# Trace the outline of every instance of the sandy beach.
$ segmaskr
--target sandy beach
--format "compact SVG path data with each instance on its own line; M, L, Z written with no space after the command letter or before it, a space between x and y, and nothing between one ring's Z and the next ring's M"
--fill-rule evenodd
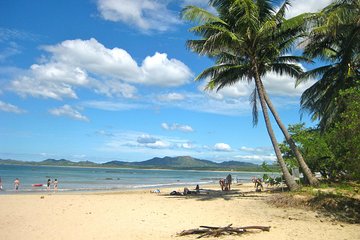
M221 193L217 186L207 187L209 194L203 193L198 195L180 196L170 196L171 189L162 189L160 194L151 193L147 190L141 190L121 192L91 193L22 194L0 195L0 231L2 240L65 239L196 239L197 235L179 237L175 235L185 229L197 228L201 225L214 226L225 226L231 223L235 226L260 225L272 227L269 232L259 232L237 236L223 236L218 239L320 239L334 240L345 239L360 239L360 225L343 223L322 217L314 211L292 208L279 208L269 205L265 200L267 193L255 194L252 183L239 186L234 186L232 191L225 193Z

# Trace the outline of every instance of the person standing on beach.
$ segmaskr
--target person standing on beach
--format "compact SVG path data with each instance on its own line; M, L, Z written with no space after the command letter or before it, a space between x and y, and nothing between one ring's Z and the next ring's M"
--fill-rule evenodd
M0 178L0 191L4 190L3 189L1 176Z
M14 185L15 191L18 191L20 183L19 179L17 177L14 182Z
M57 192L58 188L58 181L56 178L53 183L54 187L54 192Z
M51 179L48 179L47 184L47 191L50 191Z

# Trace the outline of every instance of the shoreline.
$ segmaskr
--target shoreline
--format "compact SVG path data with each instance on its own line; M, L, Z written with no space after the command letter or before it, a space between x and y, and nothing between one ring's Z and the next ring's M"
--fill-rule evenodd
M2 165L13 166L17 166L48 167L54 167L75 168L86 168L91 169L95 168L104 169L116 169L137 170L155 170L162 171L160 170L169 171L199 171L204 172L202 171L209 172L235 172L254 173L266 173L263 171L258 171L248 170L250 171L244 170L233 170L231 169L227 170L205 169L183 168L185 169L179 168L148 168L138 167L140 168L132 167L120 167L112 166L114 167L108 166L81 166L53 165L44 165L30 164L26 164L24 161L24 164L16 164L0 163L0 167ZM280 173L280 171L276 172L275 170L274 173Z
M105 189L88 189L90 190L82 189L79 190L75 189L63 190L60 188L56 193L52 188L49 192L45 189L34 191L26 191L22 190L16 191L14 190L0 191L0 195L34 195L55 194L53 195L62 194L116 194L124 192L141 192L154 190L159 189L163 189L167 191L170 189L182 189L186 187L192 190L194 184L191 185L182 183L178 185L165 184L164 186L144 187L127 188ZM220 188L218 184L206 184L200 185L202 189L203 188L209 188L213 189ZM249 182L240 184L253 184ZM233 184L238 184L237 182Z

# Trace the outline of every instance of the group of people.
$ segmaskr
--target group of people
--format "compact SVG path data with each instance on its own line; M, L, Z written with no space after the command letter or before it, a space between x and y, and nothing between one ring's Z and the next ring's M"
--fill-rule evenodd
M48 179L47 182L47 191L50 191L51 189L51 183L53 184L53 188L55 192L58 191L58 180L56 179L53 181L50 180L52 179ZM14 190L17 191L18 191L20 186L20 182L19 178L16 178L13 183L14 185ZM4 190L3 189L2 180L0 176L0 191ZM38 186L42 186L42 184L41 184Z
M219 182L222 191L229 191L231 188L232 178L231 174L228 174L226 178L224 179L220 179Z
M194 191L190 190L186 187L184 188L183 192L175 191L173 191L169 194L172 195L183 195L196 194L200 193L200 189L201 190L198 184L195 188Z
M48 179L47 184L47 191L50 191L51 189L51 183L54 183L53 184L53 188L55 192L58 191L58 180L56 179L52 182L51 181L51 179Z

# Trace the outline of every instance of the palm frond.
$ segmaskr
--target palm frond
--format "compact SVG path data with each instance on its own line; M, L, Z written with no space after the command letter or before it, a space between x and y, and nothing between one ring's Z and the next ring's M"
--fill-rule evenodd
M181 12L181 18L185 20L201 24L208 23L216 22L226 25L228 24L220 18L202 8L195 6L186 6Z

